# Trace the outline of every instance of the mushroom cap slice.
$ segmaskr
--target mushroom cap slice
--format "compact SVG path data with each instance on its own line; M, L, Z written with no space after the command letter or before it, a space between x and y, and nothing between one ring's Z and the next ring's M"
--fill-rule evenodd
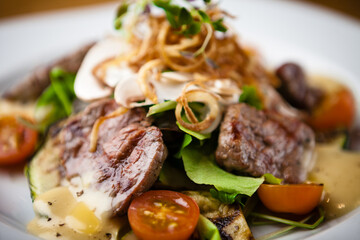
M100 63L106 60L127 52L132 48L125 41L115 37L109 37L102 40L96 44L90 49L85 58L76 76L74 88L76 96L80 99L84 101L91 101L107 97L111 95L113 90L109 87L102 84L93 74L93 69Z

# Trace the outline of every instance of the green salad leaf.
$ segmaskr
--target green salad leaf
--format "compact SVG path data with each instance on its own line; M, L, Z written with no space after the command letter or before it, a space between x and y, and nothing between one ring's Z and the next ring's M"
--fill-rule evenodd
M262 183L263 183L264 179L263 177L259 178L240 176L235 175L224 170L217 166L214 160L214 154L205 155L203 151L202 153L201 148L196 148L191 144L186 147L181 151L181 155L183 160L184 166L186 173L191 180L198 184L213 185L218 191L222 191L231 194L235 193L249 196L253 195Z
M284 179L277 178L271 174L269 173L267 173L262 176L265 178L265 182L271 184L280 185L283 180Z
M160 183L166 186L177 189L186 189L191 190L198 189L199 187L200 186L196 184L190 180L186 174L183 169L179 168L176 167L171 164L170 161L165 161L162 168L160 173L159 178Z
M243 207L245 204L245 200L244 199L248 200L248 197L237 193L229 193L217 190L212 188L211 190L210 188L210 193L212 197L217 199L223 203L228 204L232 204L236 202L242 205Z
M216 31L222 32L226 32L227 30L228 29L224 26L223 21L224 19L222 18L217 20L212 22L212 25Z
M176 153L174 157L179 159L180 157L181 159L181 151L185 148L192 142L192 138L189 134L185 134L183 142L181 148L180 146L180 150Z
M38 99L36 104L35 113L35 117L41 128L46 128L50 124L62 118L69 116L72 112L72 104L76 97L75 95L74 88L75 74L68 73L63 70L59 68L55 68L51 70L50 75L51 84L42 94Z
M177 102L175 101L167 101L165 102L161 102L163 103L156 104L150 107L148 113L147 112L147 117L152 116L152 115L167 111L172 110L176 108Z
M197 229L200 235L200 238L203 240L221 240L221 237L219 232L215 224L213 223L203 215L200 215L199 218L197 226Z
M259 97L257 94L256 88L253 86L249 86L245 85L244 87L243 85L242 91L243 91L239 98L239 102L246 103L254 107L259 110L260 110L263 108L261 99Z
M128 10L129 4L125 1L123 1L121 5L118 7L115 20L114 21L114 25L115 29L120 29L122 27L122 23L123 19L126 14Z
M188 129L184 127L180 124L177 121L176 123L179 128L179 129L188 134L200 140L201 140L209 139L211 137L211 133L206 134L202 134Z

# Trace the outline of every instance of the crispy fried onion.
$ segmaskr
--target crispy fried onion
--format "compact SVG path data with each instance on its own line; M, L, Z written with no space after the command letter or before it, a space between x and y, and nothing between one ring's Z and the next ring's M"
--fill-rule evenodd
M111 113L109 115L98 118L94 124L90 135L90 146L89 151L91 152L95 152L97 147L98 132L101 125L104 121L108 119L117 117L124 114L128 111L128 109L123 107L120 107Z
M155 70L159 75L161 71L157 71L161 68L163 68L163 64L161 60L160 59L156 59L148 62L141 67L138 73L138 77L137 80L139 86L145 97L152 101L154 104L158 103L158 98L155 91L153 86L152 85L149 80L149 76L152 71L153 75Z
M217 96L203 89L194 89L196 90L191 90L184 93L179 97L177 101L178 103L175 111L175 115L177 120L180 125L190 130L202 133L204 134L209 133L216 129L220 122L221 118L221 109L218 100ZM192 110L189 105L190 102L199 102L205 104L209 110L206 116L203 120L199 121ZM182 113L183 109L189 122L184 121L182 117Z
M256 54L251 54L239 44L237 37L230 28L226 33L215 32L211 24L203 24L199 33L190 37L178 33L179 29L173 29L164 16L147 15L136 19L130 26L131 41L122 46L130 50L113 58L101 62L91 71L98 81L103 86L115 87L115 95L118 103L129 108L137 106L140 98L148 103L156 103L169 99L169 91L165 91L168 94L163 94L165 87L174 88L181 87L190 82L202 82L201 87L222 97L221 103L226 104L236 102L241 88L244 84L253 85L259 82L271 82L266 70L259 63ZM226 14L217 8L210 8L207 13L212 20L221 19ZM134 80L141 90L134 92L129 86L137 86L129 83L130 79L123 80L129 71L137 75ZM176 95L170 100L177 99L180 95ZM121 69L118 72L114 71L115 68ZM170 93L173 97L175 91ZM120 97L119 93L126 95ZM190 111L186 113L191 116Z

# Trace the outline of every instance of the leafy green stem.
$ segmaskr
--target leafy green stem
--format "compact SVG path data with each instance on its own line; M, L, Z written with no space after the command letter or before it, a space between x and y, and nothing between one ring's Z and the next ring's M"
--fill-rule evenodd
M295 226L289 226L282 228L278 230L264 235L256 239L259 240L266 240L270 239L275 238L288 232L297 227ZM299 221L299 223L304 223L308 221L314 214L312 214L303 219L304 220ZM268 222L267 222L261 221L263 222L258 222L261 223L262 225L270 223Z
M275 222L286 224L291 226L309 229L313 229L317 227L324 219L324 211L320 208L318 208L320 215L320 216L317 221L312 224L307 224L303 222L299 222L286 219L277 217L270 215L252 212L250 215L251 216L263 219L269 220Z
M204 52L210 41L213 33L213 30L210 24L208 23L206 23L204 24L207 30L207 34L205 39L201 47L194 53L194 57L196 57L203 53L204 53Z

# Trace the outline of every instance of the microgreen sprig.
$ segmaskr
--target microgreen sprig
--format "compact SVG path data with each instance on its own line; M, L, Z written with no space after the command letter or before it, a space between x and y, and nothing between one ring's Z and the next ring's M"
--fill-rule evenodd
M143 9L148 11L150 5L153 5L164 10L166 17L172 28L177 30L177 33L182 34L188 37L198 34L201 30L202 25L206 24L212 27L215 31L226 32L227 30L223 23L223 18L212 20L208 14L204 11L197 8L188 1L184 0L189 6L188 8L182 7L178 5L172 3L172 0L140 0L136 1L125 1L119 6L114 24L115 29L121 29L123 25L123 21L130 8L130 5L135 2L135 4L144 6ZM204 0L205 6L209 5L212 0Z

